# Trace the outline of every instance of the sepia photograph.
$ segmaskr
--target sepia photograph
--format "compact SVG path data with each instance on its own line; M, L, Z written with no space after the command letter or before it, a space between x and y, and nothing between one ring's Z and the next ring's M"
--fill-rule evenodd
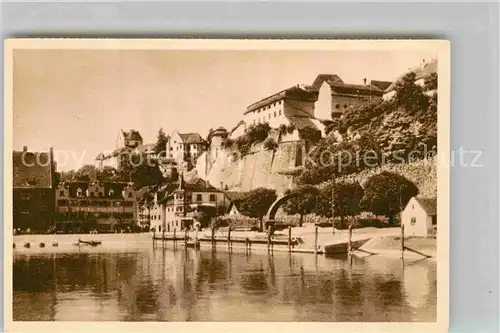
M462 159L467 152L449 152L450 42L438 40L365 40L13 39L5 41L4 321L11 331L90 331L94 325L118 324L114 329L124 332L190 328L183 326L150 326L200 322L223 324L252 322L246 326L273 330L273 323L329 323L324 329L360 331L446 331L448 320L449 250L449 168L472 158Z

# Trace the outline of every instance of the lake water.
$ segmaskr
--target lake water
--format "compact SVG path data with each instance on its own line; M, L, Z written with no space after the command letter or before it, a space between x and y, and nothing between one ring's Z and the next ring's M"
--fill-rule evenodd
M13 320L76 321L372 321L436 321L436 262L427 260L405 261L374 256L349 260L345 257L330 258L308 254L269 253L258 250L248 254L243 250L230 252L222 245L215 251L166 247L145 244L129 249L74 248L67 251L47 249L43 251L15 251L13 269Z

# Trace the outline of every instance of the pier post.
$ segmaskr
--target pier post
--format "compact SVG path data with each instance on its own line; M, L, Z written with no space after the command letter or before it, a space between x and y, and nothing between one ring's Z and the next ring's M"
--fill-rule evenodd
M348 246L347 250L348 254L351 254L352 250L352 222L348 227Z
M271 226L268 227L267 236L267 248L268 252L270 251L271 247Z
M211 228L211 238L212 246L216 245L215 244L215 228L213 225Z
M153 244L154 247L156 241L155 237L156 239L155 233L156 235L156 231L157 230L153 231L153 238L152 236Z
M405 224L401 223L401 257L403 258L405 246L404 243L404 225Z
M176 240L176 228L174 228L173 232L173 236L174 244L175 246Z
M317 254L318 246L318 226L315 226L315 232L314 249L314 254Z
M162 232L162 242L166 241L165 240L165 228L163 225Z
M288 226L288 251L291 252L291 226Z
M228 237L227 241L228 243L228 247L231 247L232 246L231 241L231 226L229 226L228 229Z

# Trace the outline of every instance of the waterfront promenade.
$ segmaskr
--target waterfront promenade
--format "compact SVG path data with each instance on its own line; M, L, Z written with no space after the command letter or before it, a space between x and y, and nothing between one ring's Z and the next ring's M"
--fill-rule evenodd
M69 248L77 248L78 239L89 241L99 241L103 243L97 247L103 250L109 249L114 250L132 248L149 243L153 246L153 233L119 233L117 234L61 234L27 235L14 235L13 240L15 252L58 251L64 251ZM398 238L400 234L400 228L371 228L353 229L352 241L368 240L360 249L385 256L400 256L400 242ZM292 238L302 240L294 247L296 251L313 252L315 239L315 228L313 224L291 229ZM327 245L331 245L348 242L348 230L335 230L334 234L332 228L318 228L318 246L321 250ZM404 243L409 247L423 251L435 258L436 239L407 238ZM232 231L230 236L234 239L267 239L267 234L253 231ZM288 229L274 233L273 240L286 240L288 236ZM211 230L207 229L198 232L198 238L211 239ZM218 239L227 238L227 229L216 230L214 237ZM166 241L156 240L155 246L173 246L173 241ZM251 246L253 251L267 250L266 245L255 244ZM287 245L274 246L273 251L287 251ZM231 247L236 251L245 249L245 244L235 244ZM182 231L176 231L176 238L182 239L186 234ZM405 251L405 256L411 258L418 255ZM227 244L217 243L216 248L227 248ZM366 256L367 252L355 251L355 255ZM202 247L207 248L212 246L209 242L202 243ZM191 230L188 234L192 240L195 236L195 232ZM173 237L174 232L164 233L165 237ZM183 241L179 240L176 246L183 246ZM30 248L23 247L25 243L30 243ZM157 233L156 238L163 235ZM44 247L39 247L42 242Z

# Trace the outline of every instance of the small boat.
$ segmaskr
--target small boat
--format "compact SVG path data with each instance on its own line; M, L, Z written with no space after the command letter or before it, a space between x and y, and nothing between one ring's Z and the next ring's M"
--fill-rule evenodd
M193 248L198 249L200 248L200 242L199 240L195 241L193 240L189 240L191 241L187 241L185 245L187 246L185 247L189 247Z
M100 241L88 241L80 240L79 238L78 243L79 246L81 244L86 245L97 246L102 244L102 242Z

